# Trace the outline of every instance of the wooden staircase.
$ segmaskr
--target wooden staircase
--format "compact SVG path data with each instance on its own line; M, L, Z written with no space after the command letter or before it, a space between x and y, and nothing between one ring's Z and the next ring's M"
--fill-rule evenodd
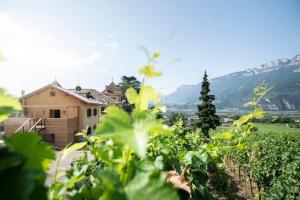
M45 121L47 120L40 118L38 119L30 118L24 122L15 132L15 133L19 132L23 133L27 133L31 131L35 131L33 132L39 133L46 128L46 124Z

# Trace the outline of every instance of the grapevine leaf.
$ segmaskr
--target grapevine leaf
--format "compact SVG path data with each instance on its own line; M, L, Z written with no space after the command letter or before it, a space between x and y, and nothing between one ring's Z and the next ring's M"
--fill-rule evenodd
M135 104L137 100L138 96L138 94L135 89L131 87L132 88L129 88L127 89L125 94L127 99L130 104Z
M46 143L41 140L42 138L37 134L33 132L30 132L25 134L21 133L18 133L14 134L10 137L5 139L5 142L7 146L10 151L18 153L24 156L26 160L26 164L25 166L29 169L47 170L49 164L52 159L54 159L54 153L50 146Z
M101 199L106 200L116 199L123 200L127 200L126 195L122 185L119 179L119 177L117 171L111 168L108 168L101 171L96 175L101 179L104 189L103 190L103 195Z
M155 50L152 54L152 59L155 59L159 57L160 55L160 51L158 49L156 52Z
M253 117L258 118L256 119L260 119L264 117L264 111L258 108L257 108L253 111L251 112L253 113L251 113Z
M233 134L231 131L226 131L228 132L219 133L211 137L214 139L219 139L230 140L232 138Z
M161 75L161 73L156 71L155 70L154 66L150 65L149 65L139 68L139 73L145 76L146 77L150 78L153 77L157 77Z
M256 101L252 100L252 101L247 102L243 105L246 107L251 106L256 106Z
M137 102L136 107L141 111L147 110L148 108L148 104L151 102L155 104L156 104L160 101L159 100L158 96L154 89L150 86L147 86L143 84L141 87L139 95L139 98Z
M142 172L138 173L135 177L128 185L125 189L129 200L138 200L143 199L160 200L162 199L167 200L179 200L179 198L175 190L168 184L164 181L164 177L160 171L158 170L153 170L155 171L146 172Z
M248 114L249 115L244 115L237 120L234 121L234 125L238 127L239 127L247 123L252 119L252 115Z
M114 106L106 109L107 114L100 120L100 123L98 127L95 131L94 133L95 135L106 134L120 134L124 131L127 131L128 129L132 129L131 120L129 115L124 111Z
M62 152L62 159L64 159L69 155L75 151L82 149L87 143L88 142L79 142L81 143L76 143L67 148L65 148Z
M145 149L146 147L148 131L147 131L151 123L148 123L148 121L144 114L141 115L142 112L134 111L140 113L136 118L134 123L132 123L129 115L124 111L116 107L112 107L107 109L107 114L100 123L99 128L95 130L95 134L99 135L103 135L107 137L111 137L115 141L124 145L127 145L139 155L141 156L145 155L146 151Z
M11 113L15 111L19 111L21 110L21 106L18 100L6 94L4 90L2 89L0 89L0 122L5 120Z

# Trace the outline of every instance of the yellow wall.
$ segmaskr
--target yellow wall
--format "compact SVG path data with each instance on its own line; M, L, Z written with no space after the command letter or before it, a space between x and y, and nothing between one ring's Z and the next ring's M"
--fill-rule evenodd
M100 115L99 116L100 112L99 113L100 109L100 106L94 105L86 105L82 107L81 108L82 116L84 116L83 118L83 122L84 126L81 128L86 129L88 128L86 127L91 127L93 131L94 124L95 125L97 125L99 121ZM89 107L92 111L92 115L89 117L87 117L87 110ZM95 117L94 114L94 109L98 110L97 111L97 115Z

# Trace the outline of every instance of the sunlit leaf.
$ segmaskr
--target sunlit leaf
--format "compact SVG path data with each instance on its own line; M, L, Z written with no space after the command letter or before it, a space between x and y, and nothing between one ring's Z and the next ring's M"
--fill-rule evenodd
M129 114L124 111L114 106L106 109L107 114L100 120L100 123L98 127L95 131L94 133L95 135L108 134L115 134L119 133L120 135L123 131L127 131L128 129L132 129L131 120Z
M221 133L219 133L215 134L217 135L212 136L213 139L221 139L228 140L232 138L233 137L233 133L229 131Z
M131 87L132 88L129 88L127 89L125 94L127 99L130 104L135 104L137 100L138 96L138 94L135 89Z
M154 66L150 65L149 65L139 68L139 73L145 76L146 77L150 78L153 77L157 77L161 75L161 73L156 71L155 70Z
M79 142L81 143L76 143L72 145L67 148L65 148L62 152L62 159L64 159L69 155L74 152L82 149L87 143L88 142Z
M237 120L235 120L233 124L238 127L239 127L245 124L251 120L252 119L252 115L248 115L250 114L246 115L245 115L241 117Z
M250 101L244 104L244 106L248 107L249 106L255 106L256 105L256 101L252 101L254 100Z
M12 112L19 111L21 110L21 106L18 100L6 94L4 90L0 88L0 122L6 119Z
M159 99L157 94L155 90L150 86L144 85L144 83L141 87L138 99L136 103L136 108L141 111L147 110L150 102L155 104L159 102Z
M158 51L154 51L152 54L152 58L155 59L159 57L160 55L160 51L156 50Z
M255 110L250 113L254 116L252 117L254 117L258 119L260 119L264 117L264 111L258 108L255 109Z

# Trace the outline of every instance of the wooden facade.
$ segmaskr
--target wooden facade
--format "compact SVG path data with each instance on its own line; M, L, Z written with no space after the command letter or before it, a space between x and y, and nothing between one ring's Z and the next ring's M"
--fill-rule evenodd
M75 134L83 130L88 130L88 133L92 133L99 121L101 113L101 103L94 100L79 95L62 87L56 82L55 82L21 97L20 99L23 109L20 117L11 117L4 122L4 135L11 135L17 131L25 134L29 131L35 131L43 136L43 138L54 146L62 148L68 144L75 142Z

